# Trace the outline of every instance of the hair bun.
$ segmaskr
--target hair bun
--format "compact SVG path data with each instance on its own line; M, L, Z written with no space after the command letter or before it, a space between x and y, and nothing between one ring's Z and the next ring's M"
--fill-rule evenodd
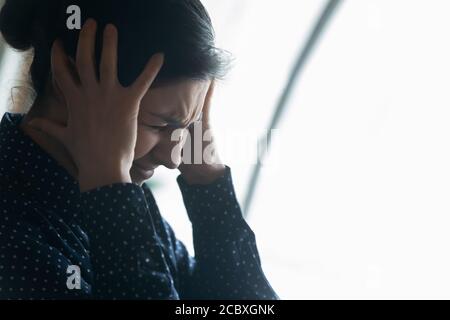
M28 50L32 45L33 40L32 38L33 34L34 16L38 5L42 5L46 1L26 0L6 0L4 5L1 10L0 15L0 31L8 44L12 47L19 50Z

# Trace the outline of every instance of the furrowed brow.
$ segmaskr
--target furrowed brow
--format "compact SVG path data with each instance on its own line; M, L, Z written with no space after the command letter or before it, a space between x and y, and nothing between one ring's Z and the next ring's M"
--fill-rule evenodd
M189 125L190 124L185 122L187 121L178 120L180 119L175 119L174 117L165 115L159 114L152 112L148 112L148 113L165 121L167 124L169 126L177 128L182 128ZM194 122L202 120L203 114L203 112L200 112L196 119L192 121Z
M177 126L182 126L183 124L181 121L170 116L163 115L152 112L150 112L148 113L163 120L169 125L179 127Z

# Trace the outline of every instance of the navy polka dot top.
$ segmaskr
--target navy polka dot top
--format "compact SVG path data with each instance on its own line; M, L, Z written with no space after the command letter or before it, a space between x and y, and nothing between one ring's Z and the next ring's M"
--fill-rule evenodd
M262 271L254 234L243 218L240 207L236 199L229 166L223 177L208 185L188 185L180 175L177 180L193 229L195 257L191 257L182 242L177 239L171 227L161 215L151 191L146 184L141 187L133 183L117 183L80 193L78 182L37 144L18 127L25 114L6 113L0 124L0 299L279 299Z

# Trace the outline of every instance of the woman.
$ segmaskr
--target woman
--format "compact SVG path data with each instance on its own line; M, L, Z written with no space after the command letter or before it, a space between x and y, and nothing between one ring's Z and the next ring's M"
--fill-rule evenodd
M173 139L174 132L191 127L203 115L201 123L204 130L209 130L209 110L215 80L222 77L227 64L223 52L215 48L213 30L209 16L199 0L136 0L132 1L90 0L49 0L45 1L7 0L0 14L0 31L13 48L21 50L34 49L34 59L29 72L37 98L28 114L5 113L0 126L0 298L49 299L85 298L104 299L278 299L263 273L253 233L244 220L234 193L230 168L215 160L197 164L181 163L185 136ZM181 172L177 179L193 229L195 258L190 256L169 225L161 216L151 190L143 182L150 178L159 164ZM77 5L81 11L84 27L80 30L69 30L66 25L67 7ZM213 141L207 147L215 153Z

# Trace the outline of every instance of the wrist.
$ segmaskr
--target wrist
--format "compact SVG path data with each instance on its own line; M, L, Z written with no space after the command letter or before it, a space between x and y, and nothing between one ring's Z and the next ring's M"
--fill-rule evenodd
M209 165L203 164L197 165L193 164L189 165L189 169L186 169L181 172L181 175L185 181L189 184L201 184L203 185L212 183L223 176L226 171L226 166L221 164Z
M96 170L94 171L80 171L78 177L80 192L84 192L100 187L117 183L132 183L131 177L129 171L125 172L122 170Z

